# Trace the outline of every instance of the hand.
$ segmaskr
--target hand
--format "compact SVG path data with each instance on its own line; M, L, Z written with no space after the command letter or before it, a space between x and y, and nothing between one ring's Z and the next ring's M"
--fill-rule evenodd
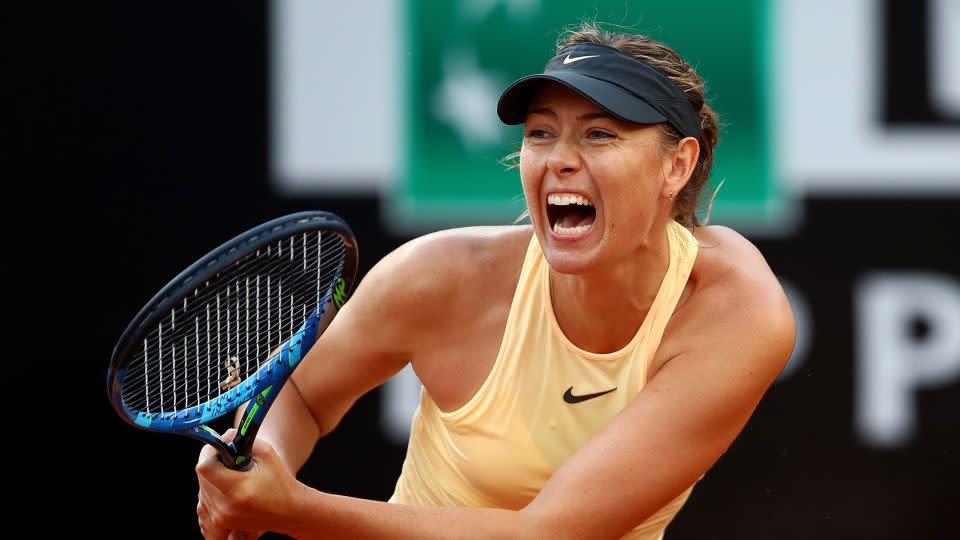
M199 488L197 512L201 532L206 540L251 540L258 537L266 530L275 530L275 524L284 523L285 517L292 512L299 493L304 487L294 476L280 459L271 445L265 441L255 440L252 455L252 467L246 471L237 471L226 468L218 459L218 453L214 447L206 444L202 450L196 466ZM234 428L224 434L224 441L232 441L237 432Z

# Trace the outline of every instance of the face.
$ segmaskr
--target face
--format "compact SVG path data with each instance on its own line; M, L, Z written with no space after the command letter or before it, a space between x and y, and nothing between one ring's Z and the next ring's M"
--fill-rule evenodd
M666 197L665 161L662 156L660 132L654 125L633 124L615 118L575 92L561 85L549 83L542 86L530 104L526 118L520 160L521 179L532 222L546 258L555 271L570 274L582 273L597 265L616 263L641 249L649 241L657 215L669 214L669 203Z

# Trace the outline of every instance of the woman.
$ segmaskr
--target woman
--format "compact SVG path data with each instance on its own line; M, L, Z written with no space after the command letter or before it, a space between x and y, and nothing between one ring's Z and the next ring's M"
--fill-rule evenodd
M642 36L606 33L589 24L567 35L543 73L516 81L501 97L497 113L506 124L525 124L518 166L532 226L479 227L437 232L409 242L378 262L284 389L260 433L251 472L237 473L218 465L213 448L204 448L198 463L200 526L206 538L226 538L229 531L276 531L303 538L660 538L696 483L732 443L788 359L794 343L794 321L784 293L760 253L736 231L701 224L693 212L709 173L717 137L716 115L704 101L700 77L669 48ZM403 470L390 503L320 493L294 479L319 437L333 429L356 399L400 370L409 361L424 385Z

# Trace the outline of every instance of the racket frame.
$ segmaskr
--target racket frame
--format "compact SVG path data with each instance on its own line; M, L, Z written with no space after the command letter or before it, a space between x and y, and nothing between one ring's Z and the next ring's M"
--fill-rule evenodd
M280 217L248 230L211 251L179 274L158 292L138 313L128 325L115 346L107 375L108 398L119 416L131 425L148 431L172 433L192 437L215 447L225 465L234 469L247 469L252 465L250 457L254 440L264 417L287 380L345 302L353 288L358 262L357 243L351 230L339 216L325 211L304 211ZM293 335L282 344L254 373L213 400L181 410L150 413L133 410L123 402L122 389L129 362L157 323L166 317L199 287L250 253L274 244L279 240L306 232L326 232L339 234L344 244L344 259L337 275L325 292L321 302ZM248 403L235 436L230 443L206 424L238 409L244 403Z

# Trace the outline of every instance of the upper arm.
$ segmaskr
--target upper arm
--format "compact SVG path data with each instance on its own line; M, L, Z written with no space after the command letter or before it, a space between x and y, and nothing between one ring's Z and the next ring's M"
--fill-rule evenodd
M525 511L532 512L548 528L573 537L619 537L649 517L696 482L733 442L786 362L794 345L795 328L791 310L778 284L768 281L759 287L741 289L751 292L740 295L726 293L715 299L710 313L705 313L696 335L688 335L689 345L668 361L636 396L631 403L556 472Z
M343 415L360 396L387 380L409 362L426 336L416 328L428 328L439 314L432 306L442 305L432 299L443 297L446 280L439 265L425 263L450 247L432 238L420 238L405 244L379 261L366 275L325 332L307 354L300 367L294 372L292 379L323 434L333 429Z

